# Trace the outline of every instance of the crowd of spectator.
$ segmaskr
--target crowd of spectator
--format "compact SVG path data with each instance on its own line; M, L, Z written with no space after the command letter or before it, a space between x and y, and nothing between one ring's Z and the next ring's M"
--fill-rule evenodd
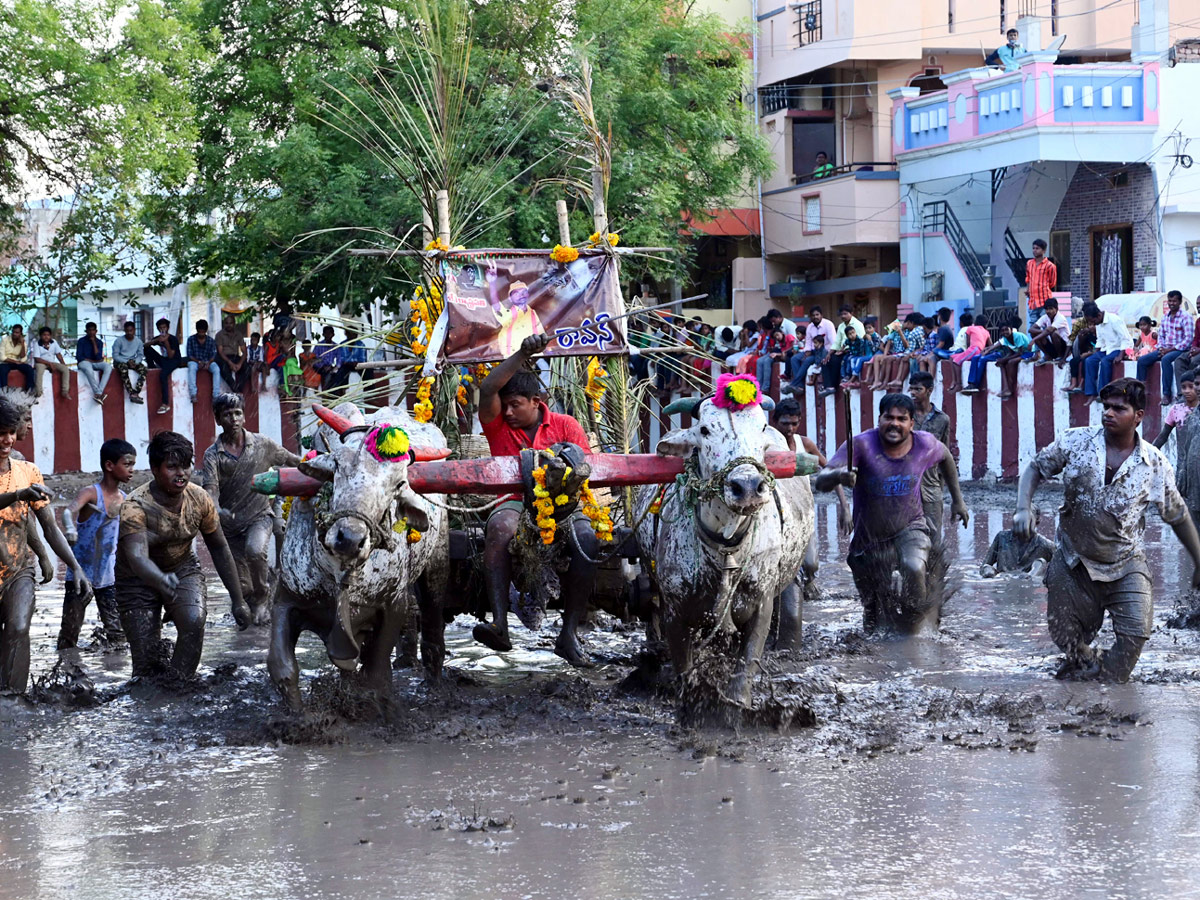
M1120 313L1104 311L1095 302L1085 302L1074 320L1061 309L1051 290L1056 276L1042 242L1036 242L1029 266L1028 326L1014 310L1005 318L990 317L990 330L967 311L958 316L956 330L953 310L944 307L931 317L913 311L881 328L876 316L857 318L850 306L839 307L836 321L826 316L819 305L807 309L807 322L799 325L775 308L759 319L713 329L697 318L677 324L656 316L640 341L634 334L636 347L695 348L695 356L660 357L636 351L630 362L635 377L649 377L650 365L655 365L657 390L663 398L683 388L691 370L704 374L716 359L730 370L755 375L765 391L778 373L781 395L798 395L811 386L820 398L841 390L899 391L914 374L925 373L936 379L944 368L937 363L948 360L946 391L970 394L981 391L989 365L998 370L1000 399L1015 395L1021 365L1053 365L1070 369L1064 391L1097 400L1119 360L1136 369L1136 377L1145 383L1156 363L1160 366L1163 406L1171 405L1180 394L1182 381L1200 370L1200 332L1196 318L1182 309L1182 293L1169 291L1161 323L1143 315L1132 332ZM689 387L704 387L703 376Z
M225 392L240 394L262 390L271 371L277 373L277 384L287 396L304 389L344 390L355 372L367 380L376 374L368 365L368 351L355 328L345 327L346 341L337 342L333 326L326 326L316 348L306 339L299 354L290 318L285 316L264 336L254 331L247 342L234 316L226 315L217 334L210 334L208 321L200 319L182 347L165 317L155 322L156 335L144 340L138 336L135 322L125 321L122 334L108 348L95 322L88 322L75 345L75 366L93 401L102 405L108 398L110 381L115 371L132 403L143 404L143 386L153 370L159 379L161 402L159 415L171 410L173 371L186 367L188 393L194 403L198 394L198 372L206 369L211 377L213 399ZM7 385L10 373L23 375L25 390L38 396L43 392L46 370L58 375L60 397L69 398L71 366L51 327L40 327L37 341L28 345L22 324L15 324L0 340L0 385Z

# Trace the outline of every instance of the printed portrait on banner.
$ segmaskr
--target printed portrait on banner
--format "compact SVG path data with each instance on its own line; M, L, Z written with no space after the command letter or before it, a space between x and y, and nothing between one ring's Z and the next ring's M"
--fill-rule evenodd
M546 355L604 355L624 352L626 344L623 315L625 311L619 283L616 260L608 254L582 255L571 263L554 262L547 256L500 256L473 258L451 258L444 263L447 273L444 295L449 324L442 357L450 363L492 362L508 357L531 335L546 334L556 338L547 346Z

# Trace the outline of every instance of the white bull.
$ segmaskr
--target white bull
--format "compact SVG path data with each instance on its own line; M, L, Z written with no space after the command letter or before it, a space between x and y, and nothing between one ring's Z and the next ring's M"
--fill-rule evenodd
M657 454L690 459L685 488L673 483L665 491L659 516L643 515L661 489L656 486L639 490L637 506L638 539L644 558L652 559L661 601L665 636L676 673L685 676L691 670L695 653L718 629L734 627L742 638L737 666L728 688L728 698L741 706L750 705L752 678L760 662L771 621L775 598L796 578L814 529L814 502L807 477L774 480L762 464L767 450L788 450L784 437L768 425L764 407L755 404L739 411L724 410L707 398L693 402L688 410L695 419L690 428L670 432L657 443Z
M272 679L294 710L302 708L295 648L300 632L310 629L323 639L330 659L345 672L355 671L361 661L369 685L383 690L390 688L392 652L409 618L411 592L415 587L422 614L422 655L429 674L438 675L445 654L439 603L449 572L447 512L411 490L407 482L409 457L379 460L367 447L371 427L386 424L401 427L408 435L416 459L436 459L448 454L445 438L435 426L415 422L404 409L383 408L365 417L355 405L345 402L334 411L313 407L325 423L316 436L317 449L326 451L300 466L306 474L332 482L332 495L326 509L318 509L317 499L295 499L289 516L276 590L268 668ZM410 527L422 532L420 540L411 544L405 535Z

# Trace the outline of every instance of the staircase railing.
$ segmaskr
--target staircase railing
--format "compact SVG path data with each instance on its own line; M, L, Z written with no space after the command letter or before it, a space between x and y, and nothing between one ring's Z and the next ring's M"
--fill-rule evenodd
M1006 263L1012 272L1017 284L1022 287L1026 286L1026 264L1028 259L1023 252L1011 230L1006 228L1004 238Z
M946 201L935 201L923 205L923 232L939 231L944 234L963 268L973 289L978 291L984 288L984 266L956 215Z

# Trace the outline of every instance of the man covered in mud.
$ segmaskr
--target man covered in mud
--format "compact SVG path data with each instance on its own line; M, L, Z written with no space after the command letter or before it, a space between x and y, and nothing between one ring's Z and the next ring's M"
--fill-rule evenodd
M252 490L253 478L275 466L296 466L301 459L269 438L246 430L242 396L225 393L214 400L214 416L222 430L203 457L203 486L217 506L222 530L237 566L243 594L252 610L254 624L261 625L269 622L271 593L267 553L268 544L277 528L282 528L282 517L275 514L271 498Z
M1172 467L1159 450L1141 438L1137 431L1145 412L1146 396L1143 382L1126 378L1110 382L1098 394L1103 405L1102 425L1069 429L1036 456L1021 477L1012 529L1018 537L1029 538L1034 530L1033 497L1042 480L1062 473L1064 489L1056 549L1046 574L1048 627L1052 638L1066 657L1056 677L1096 678L1127 682L1154 624L1151 584L1143 540L1146 508L1154 504L1163 520L1171 526L1193 560L1192 588L1200 587L1200 537L1175 484ZM1108 612L1116 639L1111 647L1099 651L1091 646Z
M207 611L205 578L192 545L197 534L202 535L221 580L231 597L232 612L240 630L250 627L251 613L242 596L236 565L222 532L215 502L200 486L191 483L194 447L185 436L165 430L154 437L147 448L152 480L131 492L121 506L116 573L117 597L122 626L130 645L133 677L153 674L167 668L161 631L164 616L175 624L178 637L168 666L177 675L190 678L197 669L201 656Z
M21 694L27 689L30 665L30 628L35 602L33 575L34 560L28 544L28 520L31 514L37 518L47 542L57 557L69 567L82 595L86 598L91 594L90 583L71 551L66 539L56 525L49 504L50 494L37 467L31 463L11 458L13 445L22 426L23 412L7 402L0 402L0 690Z
M571 416L552 412L541 398L541 385L535 373L528 368L530 361L548 345L550 338L545 334L526 336L517 352L494 367L480 385L479 419L492 456L515 456L524 448L543 450L561 442L573 443L590 453L589 442L580 424ZM509 545L516 534L524 505L522 499L510 499L498 505L491 513L486 526L484 558L486 590L494 621L475 625L473 638L498 652L507 652L513 648L507 631L509 588L512 577L512 558ZM592 664L578 640L577 627L585 616L592 589L596 565L588 560L598 553L595 535L588 520L581 515L570 518L566 525L574 530L574 540L568 542L571 560L563 581L563 613L561 629L554 652L578 668Z
M871 632L881 628L914 635L926 624L936 628L940 615L945 564L941 541L934 542L922 498L922 478L930 469L937 468L951 493L951 516L966 526L969 518L959 485L956 465L946 446L929 433L915 430L913 398L903 394L886 394L880 402L878 427L852 437L852 455L844 443L816 480L816 489L828 491L838 484L854 486L853 518L854 528L848 561L864 607L864 631ZM893 573L900 571L901 593L893 591ZM849 468L851 457L856 470Z
M1043 574L1055 551L1055 544L1036 532L1036 526L1040 519L1040 510L1034 507L1033 514L1035 529L1030 537L1019 537L1012 528L997 532L980 567L980 575L985 578L992 578L1002 574L1031 574L1036 577Z
M815 529L806 551L800 575L800 584L792 583L781 595L777 604L779 624L775 644L776 650L795 649L799 647L802 620L800 586L803 584L804 600L810 600L819 592L815 581L819 566L819 550ZM802 451L817 457L820 465L824 466L827 460L810 438L799 433L801 409L797 400L786 398L779 403L774 412L774 426L785 439L789 450L796 452ZM841 484L836 486L839 528L845 535L852 531L852 519L849 505Z
M931 373L918 371L911 374L909 382L909 394L914 404L914 429L932 434L949 449L949 416L932 404L934 377ZM943 536L944 492L940 468L933 468L926 472L922 482L922 502L927 517L930 521L933 541L941 541Z

